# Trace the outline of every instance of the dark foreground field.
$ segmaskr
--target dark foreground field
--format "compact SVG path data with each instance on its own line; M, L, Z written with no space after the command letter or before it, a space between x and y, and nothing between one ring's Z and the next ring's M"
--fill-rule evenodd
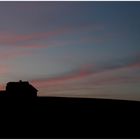
M140 110L140 102L130 101L113 100L97 99L91 99L69 98L42 97L32 98L34 99L12 98L0 98L0 128L1 126L0 134L0 138L140 138L140 114L139 116Z

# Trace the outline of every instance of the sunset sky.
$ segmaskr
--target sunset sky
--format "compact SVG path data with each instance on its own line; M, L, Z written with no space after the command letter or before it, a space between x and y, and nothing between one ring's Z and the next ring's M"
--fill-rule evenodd
M12 81L17 81L21 80L30 82L39 90L38 94L41 96L58 96L77 97L100 98L127 99L132 100L140 100L140 2L71 2L66 1L58 2L51 2L47 1L41 2L1 2L0 3L0 84L0 89L3 90L7 82Z

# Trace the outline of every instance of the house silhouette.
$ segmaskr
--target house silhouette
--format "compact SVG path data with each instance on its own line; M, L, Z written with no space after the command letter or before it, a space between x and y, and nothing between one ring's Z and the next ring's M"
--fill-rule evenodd
M2 91L0 92L0 96L17 97L35 97L37 96L37 92L38 90L30 84L29 83L28 81L21 81L21 80L18 82L8 82L6 86L6 91Z

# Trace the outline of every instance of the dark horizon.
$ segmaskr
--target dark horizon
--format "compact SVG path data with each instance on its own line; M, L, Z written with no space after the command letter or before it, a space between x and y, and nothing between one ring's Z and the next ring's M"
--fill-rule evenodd
M26 81L20 81L18 82L8 82L6 86L6 91L2 93L0 91L0 119L1 123L0 134L0 138L5 139L43 139L50 139L54 138L60 139L64 138L66 139L73 138L71 139L80 138L91 138L89 139L98 138L140 138L139 130L136 126L136 123L139 127L139 122L140 114L139 116L140 108L140 101L129 101L121 100L107 99L77 98L73 97L69 98L63 97L37 97L37 91L39 91L28 82Z

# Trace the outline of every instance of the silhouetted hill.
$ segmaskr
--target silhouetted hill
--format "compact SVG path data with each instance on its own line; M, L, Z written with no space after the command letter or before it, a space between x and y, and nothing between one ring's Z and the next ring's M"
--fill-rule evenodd
M52 97L40 97L32 98L4 97L0 97L1 125L2 129L0 135L1 138L140 138L140 135L138 127L140 126L140 102L132 101L115 100L99 99L72 98Z

